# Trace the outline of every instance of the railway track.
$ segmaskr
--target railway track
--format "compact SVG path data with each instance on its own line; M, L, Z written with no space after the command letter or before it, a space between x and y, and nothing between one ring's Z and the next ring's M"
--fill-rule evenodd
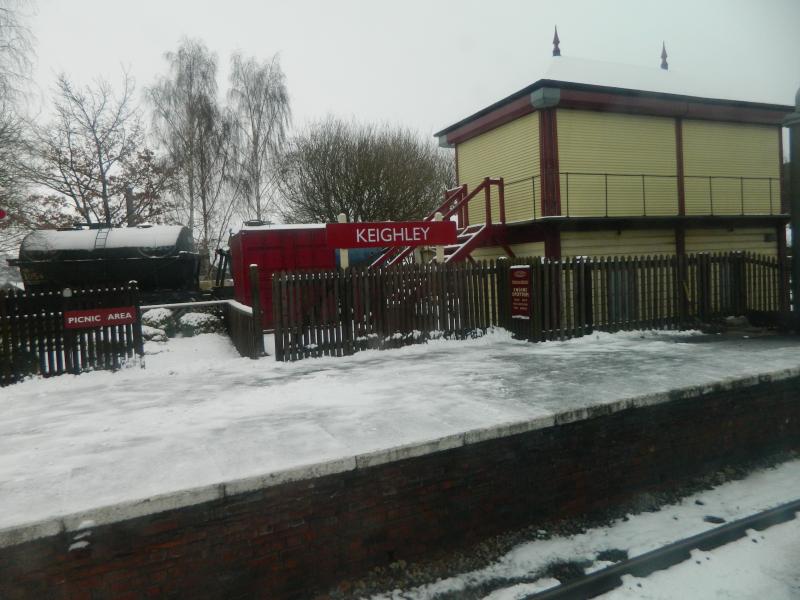
M699 534L678 541L641 555L620 562L572 581L544 591L525 596L524 600L581 600L594 597L612 590L622 585L622 575L645 577L656 571L665 569L690 559L692 550L709 551L744 537L748 529L761 530L792 520L800 510L800 499L720 526Z

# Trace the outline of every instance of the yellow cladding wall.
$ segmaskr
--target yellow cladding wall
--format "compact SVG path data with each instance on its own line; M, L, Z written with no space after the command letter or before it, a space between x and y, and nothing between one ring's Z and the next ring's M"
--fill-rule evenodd
M558 109L557 114L557 126L561 203L562 214L572 216L606 216L606 180L608 187L608 216L649 215L673 215L678 213L675 121L669 118L564 109Z
M674 230L669 229L661 230L639 229L639 230L605 231L561 232L561 257L586 256L594 257L605 256L642 256L658 254L676 254Z
M541 257L545 255L544 246L544 242L532 242L534 243L512 244L508 246L516 256L521 258L538 256ZM488 260L508 256L503 248L498 246L479 248L473 251L471 255L474 260Z
M489 131L458 145L458 172L460 183L466 183L470 192L476 188L485 177L505 178L505 205L507 222L530 220L534 218L533 198L534 194L532 176L536 176L536 199L540 201L539 160L539 138L538 113L532 113ZM485 201L482 191L470 202L469 215L471 223L485 223ZM498 194L493 190L492 197L492 218L495 223L499 222Z
M775 214L780 213L779 152L778 128L769 126L690 120L684 120L683 125L683 144L686 202L686 214L710 214L713 207L713 214L771 214L770 203ZM709 175L714 177L709 188ZM739 178L766 178L744 180Z
M777 245L775 228L735 228L731 231L724 229L687 229L685 239L686 253L709 252L748 251L764 255L777 256Z

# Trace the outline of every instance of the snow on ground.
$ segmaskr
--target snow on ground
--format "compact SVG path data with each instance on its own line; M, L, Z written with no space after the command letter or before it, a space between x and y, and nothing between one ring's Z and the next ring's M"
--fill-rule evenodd
M750 600L757 598L768 600L796 600L800 595L800 520L796 519L759 532L749 529L748 536L710 552L694 551L691 559L664 571L654 573L643 579L627 576L623 578L623 587L599 597L609 600L660 600L722 598L729 600Z
M688 497L677 504L666 506L658 511L631 515L606 527L592 529L578 535L533 541L519 545L488 567L409 590L395 590L385 595L374 596L372 600L433 600L444 594L452 595L489 582L514 581L507 587L500 586L483 600L513 600L558 585L557 579L536 577L547 565L562 561L588 561L587 573L614 564L599 559L597 554L610 550L622 550L634 557L717 526L703 520L707 516L716 516L731 521L800 498L800 459L778 466ZM735 547L726 546L707 552L694 552L698 564L693 560L641 579L626 576L623 587L602 597L617 600L636 598L684 600L689 598L776 599L800 597L800 571L797 567L800 556L800 526L797 520L753 534ZM517 583L527 578L531 582Z
M226 337L211 334L147 344L146 368L29 380L0 390L0 529L98 507L428 440L475 429L522 421L591 404L800 365L800 344L789 338L738 339L671 332L599 334L564 342L530 344L513 340L507 332L498 331L477 340L439 341L388 351L368 351L344 358L313 359L279 364L270 357L255 361L239 357Z

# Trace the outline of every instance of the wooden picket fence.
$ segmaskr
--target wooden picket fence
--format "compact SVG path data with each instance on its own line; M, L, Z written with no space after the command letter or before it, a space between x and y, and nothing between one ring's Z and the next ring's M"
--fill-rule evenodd
M60 292L41 292L33 293L18 291L0 292L0 386L8 385L30 375L49 376L100 369L117 370L123 363L144 354L140 319L133 324L108 326L89 329L64 329L64 311L132 306L139 310L138 292L134 285L93 289L73 289L70 297L64 297Z
M332 271L283 272L273 276L273 317L275 325L275 352L277 360L294 360L317 356L343 356L368 348L388 348L438 337L463 338L480 335L491 327L504 327L524 339L539 341L577 337L596 330L611 331L648 328L680 328L717 317L753 313L775 314L788 310L788 267L774 258L745 253L703 254L680 256L662 256L547 259L540 258L500 260L475 263L408 265L381 270L354 268ZM511 318L510 267L523 264L530 266L533 284L528 319Z

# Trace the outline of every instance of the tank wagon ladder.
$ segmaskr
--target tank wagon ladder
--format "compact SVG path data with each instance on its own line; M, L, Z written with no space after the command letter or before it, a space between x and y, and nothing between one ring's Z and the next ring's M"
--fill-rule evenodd
M94 249L100 250L104 249L106 245L107 239L111 230L111 226L106 227L100 227L97 232L94 245Z
M446 246L444 263L470 259L470 253L490 238L497 227L504 227L506 223L504 197L504 178L495 179L487 177L470 193L466 184L445 191L443 203L426 216L423 221L433 221L437 213L441 213L444 221L456 215L459 227L456 244ZM415 247L408 246L404 247L391 247L371 263L369 268L387 267L399 264L413 253ZM484 192L485 214L485 223L469 225L469 204L480 192ZM493 186L497 188L500 225L493 225L492 220L491 194Z

